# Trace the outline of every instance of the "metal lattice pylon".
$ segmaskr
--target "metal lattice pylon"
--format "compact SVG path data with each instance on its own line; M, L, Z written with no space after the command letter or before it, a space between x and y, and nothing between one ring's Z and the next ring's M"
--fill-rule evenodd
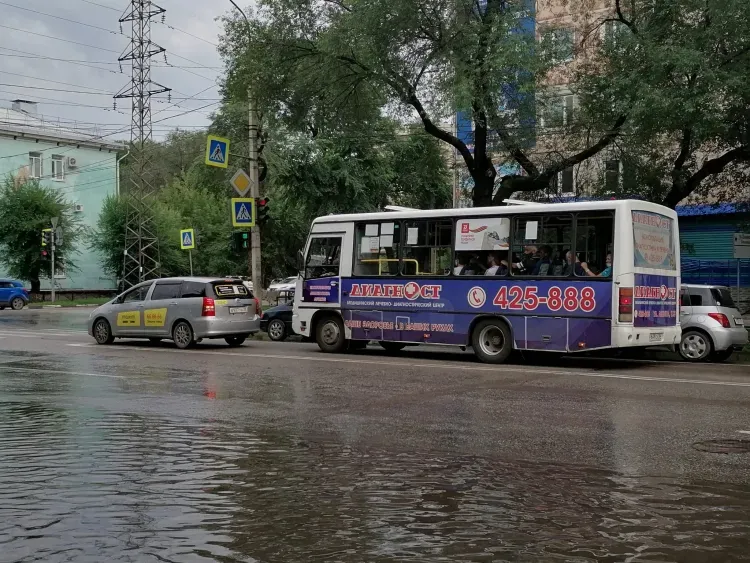
M171 91L170 89L152 81L150 59L166 50L151 41L151 19L166 12L150 0L131 0L130 4L119 21L121 25L126 22L132 22L131 43L119 58L119 62L130 61L132 66L131 82L115 95L115 99L128 98L132 100L131 138L130 151L131 171L127 194L128 209L126 222L122 282L125 288L158 276L160 271L159 243L151 203L154 190L147 177L150 162L149 147L152 137L151 96Z

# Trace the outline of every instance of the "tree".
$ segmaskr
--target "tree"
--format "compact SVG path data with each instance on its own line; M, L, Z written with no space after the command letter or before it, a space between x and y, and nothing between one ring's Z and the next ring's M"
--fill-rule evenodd
M42 186L35 180L26 181L17 187L14 178L8 176L0 189L0 259L9 272L11 276L31 282L31 292L40 292L40 279L51 277L51 260L42 256L42 230L51 227L51 218L56 217L60 219L58 225L63 231L63 244L56 247L55 258L56 269L64 266L68 271L76 269L73 257L76 252L75 245L84 232L79 220L72 210L72 206L59 191Z
M736 198L739 183L748 186L746 168L750 155L750 6L747 0L723 0L716 2L701 0L616 0L614 13L599 20L593 31L604 29L606 40L600 52L581 73L579 86L582 93L583 109L595 120L605 121L622 112L628 112L628 122L614 147L615 157L622 161L626 181L615 188L617 193L630 195L634 193L672 208L695 193L711 190L710 199L716 200L731 191Z
M530 155L536 114L536 86L556 63L555 48L537 44L533 33L523 32L532 0L261 0L259 11L249 25L239 16L225 18L225 33L220 50L229 68L224 93L232 99L240 99L250 83L266 111L297 131L372 131L374 117L386 110L417 119L426 133L456 150L474 182L474 205L500 204L515 191L532 191L547 187L556 174L595 155L613 142L627 117L619 116L588 144L574 147L572 154L535 163ZM496 187L495 149L509 153L524 172L508 176ZM473 124L473 144L456 134L444 121L458 110L468 113ZM492 133L497 135L501 147L493 146Z

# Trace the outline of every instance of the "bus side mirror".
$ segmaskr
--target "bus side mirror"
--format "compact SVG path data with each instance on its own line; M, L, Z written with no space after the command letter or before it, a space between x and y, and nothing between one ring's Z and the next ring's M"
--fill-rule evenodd
M298 250L297 255L297 269L298 273L302 273L304 268L304 258L302 250Z

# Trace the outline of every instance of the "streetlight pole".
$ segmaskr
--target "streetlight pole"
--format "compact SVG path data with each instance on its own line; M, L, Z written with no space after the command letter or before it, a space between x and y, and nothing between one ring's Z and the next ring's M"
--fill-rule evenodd
M248 101L249 169L248 173L251 182L250 195L254 198L257 212L257 203L260 196L258 152L258 118L256 101L250 85L248 85L247 93ZM261 295L262 286L261 265L261 238L260 227L258 223L251 229L250 238L250 266L253 289L257 296ZM236 10L242 15L246 22L248 30L248 38L250 35L250 21L244 12L233 0L229 0Z

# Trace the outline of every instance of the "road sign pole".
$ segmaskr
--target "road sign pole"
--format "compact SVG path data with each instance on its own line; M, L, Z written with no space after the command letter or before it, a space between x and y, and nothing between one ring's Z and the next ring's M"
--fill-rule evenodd
M190 276L193 277L193 267L192 254L192 250L188 250L189 256L190 272Z
M56 298L55 289L55 261L56 239L56 231L59 220L58 216L51 219L52 227L53 227L50 238L51 240L51 302L54 303Z
M257 200L260 196L259 178L258 147L258 125L256 101L252 93L252 89L248 87L249 112L248 116L249 120L249 174L251 182L251 197ZM255 294L260 298L262 289L261 262L261 241L260 226L256 224L251 231L250 265L251 273L251 277Z

